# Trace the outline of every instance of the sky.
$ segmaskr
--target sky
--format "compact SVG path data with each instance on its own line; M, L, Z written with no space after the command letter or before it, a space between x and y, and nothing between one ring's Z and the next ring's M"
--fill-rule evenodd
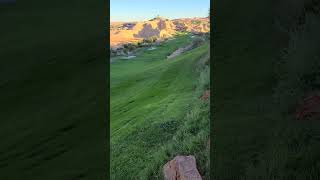
M178 18L199 17L207 17L209 12L210 0L110 0L110 18L111 22L122 21L142 21L151 19L158 15L165 18L172 19Z

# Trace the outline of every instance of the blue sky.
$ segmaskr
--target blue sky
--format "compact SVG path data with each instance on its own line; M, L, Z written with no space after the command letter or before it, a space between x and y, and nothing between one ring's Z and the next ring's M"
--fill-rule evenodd
M170 19L188 17L207 17L210 5L210 0L110 0L110 21L135 21L148 20L155 17L157 15Z

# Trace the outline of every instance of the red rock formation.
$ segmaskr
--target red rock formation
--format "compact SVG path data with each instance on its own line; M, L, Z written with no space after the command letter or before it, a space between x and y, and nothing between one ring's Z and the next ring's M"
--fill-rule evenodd
M130 23L128 22L124 23L118 22L111 23L110 32L110 44L111 48L119 47L123 44L140 42L144 39L147 39L152 37L163 38L168 38L174 36L177 32L184 31L192 32L197 33L204 33L210 31L210 26L208 18L189 18L170 20L165 19L161 18L156 18L151 20L142 22L134 22Z

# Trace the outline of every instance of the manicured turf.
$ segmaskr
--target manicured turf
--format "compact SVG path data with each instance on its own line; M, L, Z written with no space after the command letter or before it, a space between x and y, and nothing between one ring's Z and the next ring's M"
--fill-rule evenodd
M118 60L111 64L111 173L112 179L161 179L161 168L165 163L176 155L181 154L191 154L195 155L205 176L208 170L208 150L207 143L209 132L209 107L207 102L200 102L199 97L204 88L199 89L199 77L201 73L199 70L199 63L204 60L208 60L208 54L209 48L208 43L170 60L165 57L177 49L190 43L191 39L189 35L180 35L175 39L162 44L152 51L147 50L137 55L137 57L129 60ZM209 80L209 70L207 76Z

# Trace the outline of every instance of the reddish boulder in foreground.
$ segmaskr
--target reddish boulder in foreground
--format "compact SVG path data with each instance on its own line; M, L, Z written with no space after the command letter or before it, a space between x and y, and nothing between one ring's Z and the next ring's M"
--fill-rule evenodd
M165 180L202 180L201 176L198 171L196 167L196 161L194 156L177 156L172 160L168 162L168 163L164 165L163 169L165 178Z

